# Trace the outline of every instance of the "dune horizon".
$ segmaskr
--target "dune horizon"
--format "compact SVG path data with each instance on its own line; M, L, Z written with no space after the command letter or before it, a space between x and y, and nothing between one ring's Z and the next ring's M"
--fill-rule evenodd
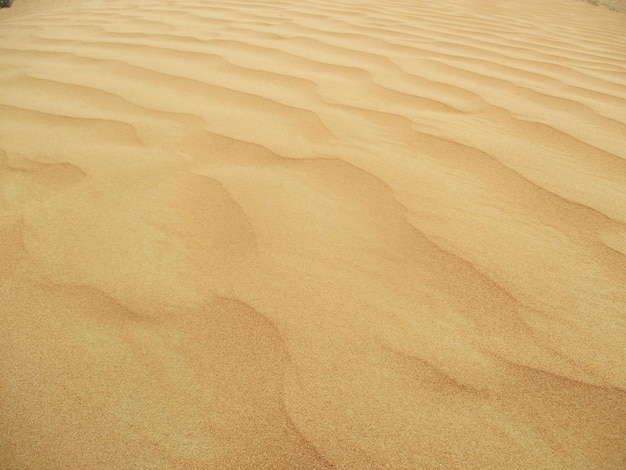
M370 0L238 0L233 2L145 0L17 0L0 14L0 463L2 469L333 469L626 469L626 15L577 0L374 1ZM619 10L622 0L597 1Z

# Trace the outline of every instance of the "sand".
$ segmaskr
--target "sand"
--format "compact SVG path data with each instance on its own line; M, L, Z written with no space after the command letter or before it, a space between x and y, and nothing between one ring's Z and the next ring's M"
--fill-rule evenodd
M625 13L626 11L626 0L584 0L594 5L605 7L613 11Z
M133 468L225 469L626 468L626 15L574 0L373 1L369 0L242 0L233 2L142 0L18 0L0 15L0 467L4 469Z

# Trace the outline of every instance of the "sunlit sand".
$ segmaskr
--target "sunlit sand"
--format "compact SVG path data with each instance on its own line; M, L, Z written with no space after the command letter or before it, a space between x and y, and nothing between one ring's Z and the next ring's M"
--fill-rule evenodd
M626 466L626 15L577 0L306 1L18 0L0 15L0 467L9 469L132 468L227 469L421 469L618 469Z

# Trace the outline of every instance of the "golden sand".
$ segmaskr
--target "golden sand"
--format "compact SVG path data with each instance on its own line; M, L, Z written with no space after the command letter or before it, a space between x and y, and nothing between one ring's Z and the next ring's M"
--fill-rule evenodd
M193 469L438 468L617 469L626 467L626 15L573 0L299 1L18 0L0 16L0 467L10 469Z

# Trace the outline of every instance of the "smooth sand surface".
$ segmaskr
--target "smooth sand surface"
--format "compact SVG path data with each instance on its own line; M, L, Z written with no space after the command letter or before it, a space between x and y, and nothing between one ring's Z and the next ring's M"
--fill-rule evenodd
M236 469L394 468L626 469L626 16L576 0L305 1L18 0L0 15L0 465L4 469Z

